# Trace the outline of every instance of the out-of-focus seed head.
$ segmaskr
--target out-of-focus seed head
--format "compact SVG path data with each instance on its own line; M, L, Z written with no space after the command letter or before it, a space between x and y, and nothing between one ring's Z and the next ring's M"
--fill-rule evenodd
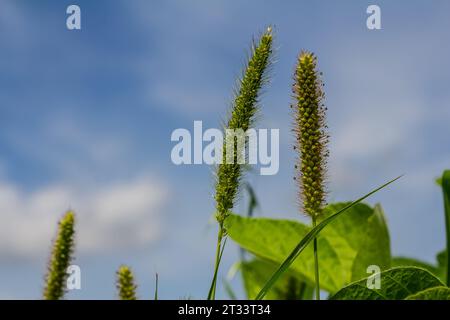
M119 298L122 300L136 300L136 290L137 286L135 282L133 274L131 270L128 266L119 266L119 270L117 272L117 286Z

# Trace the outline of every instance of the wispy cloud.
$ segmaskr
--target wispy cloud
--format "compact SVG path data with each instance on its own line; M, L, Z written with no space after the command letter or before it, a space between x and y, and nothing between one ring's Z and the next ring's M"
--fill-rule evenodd
M70 208L76 211L77 217L77 253L86 254L98 252L111 252L132 247L137 248L144 245L149 245L156 242L163 231L162 218L162 210L167 200L168 194L168 186L162 181L149 177L145 177L120 183L104 185L93 188L89 186L77 188L69 184L54 185L42 188L32 192L26 192L16 185L5 181L0 181L0 209L3 221L8 222L0 224L0 255L1 259L12 258L32 258L46 253L56 229L57 222L64 211Z

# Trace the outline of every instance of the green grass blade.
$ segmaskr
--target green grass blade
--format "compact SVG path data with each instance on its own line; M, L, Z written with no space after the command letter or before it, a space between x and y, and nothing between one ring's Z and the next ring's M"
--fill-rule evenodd
M445 220L446 228L447 252L450 252L450 170L446 170L443 174L441 182L442 186L444 200ZM450 286L450 254L447 254L447 263L446 278L446 282L447 286Z
M223 284L226 292L231 300L237 300L237 297L234 291L229 282L225 279L223 279Z
M210 289L208 295L207 300L214 300L215 298L216 287L218 271L219 267L226 244L227 238L224 238L223 245L220 241L218 244L218 250L219 254L217 260L216 258L216 263L213 278ZM219 239L223 239L221 235L219 235Z
M158 284L159 280L158 273L156 273L155 278L155 289L154 300L158 300Z
M400 176L392 180L375 189L357 200L352 202L340 210L330 216L324 220L311 230L298 244L291 253L280 266L278 269L267 282L256 297L255 300L260 300L264 298L268 291L275 283L279 278L289 267L293 262L299 255L307 246L320 232L324 228L331 222L348 209L392 183L402 177Z
M245 184L245 190L246 188L249 198L248 202L249 200L247 211L247 217L252 217L255 209L259 206L259 202L257 198L254 190L250 184L248 183Z
M246 182L245 187L247 191L249 199L248 201L249 201L247 209L247 217L253 217L254 211L259 205L259 202L256 196L256 194L254 190L250 184ZM241 247L240 248L240 258L243 262L246 258L246 250Z

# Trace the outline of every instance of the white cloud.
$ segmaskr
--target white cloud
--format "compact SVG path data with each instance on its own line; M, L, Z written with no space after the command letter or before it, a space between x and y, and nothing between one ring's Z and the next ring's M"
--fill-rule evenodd
M2 220L0 227L0 257L5 258L11 257L32 258L38 255L47 254L52 240L56 231L57 221L66 210L70 208L76 211L77 217L77 254L93 253L146 245L157 241L161 234L162 222L161 210L168 196L168 190L165 184L149 177L95 188L89 187L77 188L67 185L55 185L32 192L25 192L12 183L0 181L0 209Z

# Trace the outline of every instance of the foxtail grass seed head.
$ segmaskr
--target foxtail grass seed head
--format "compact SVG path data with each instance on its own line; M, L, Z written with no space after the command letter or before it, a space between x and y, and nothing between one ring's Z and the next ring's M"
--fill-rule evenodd
M242 129L244 132L251 127L257 108L258 99L260 90L267 80L266 70L269 65L272 52L272 44L273 38L272 29L269 27L266 32L262 34L257 44L253 44L250 58L244 71L242 79L239 82L239 88L236 95L230 117L226 127L233 130ZM233 163L223 163L218 166L215 198L216 202L217 220L221 226L233 207L236 196L238 192L240 180L242 175L242 165L238 163L237 159L238 155L241 151L235 146L234 151L234 159ZM226 159L226 139L223 150L223 159Z
M68 275L67 268L69 267L74 249L74 233L75 215L73 211L68 211L59 222L58 231L56 238L54 242L51 257L48 268L48 272L46 278L46 284L43 295L45 300L57 300L63 298L66 291L66 283Z
M295 100L294 107L295 121L294 125L296 136L296 143L294 147L299 153L299 162L296 166L298 176L293 178L299 183L303 212L315 221L320 215L325 204L326 191L325 190L325 181L327 158L329 153L327 148L328 140L328 136L326 132L325 117L325 113L326 109L323 104L324 94L322 88L321 74L317 70L317 58L313 53L307 52L300 53L295 71L293 90Z
M135 280L133 274L131 270L128 266L120 266L117 272L117 287L120 300L136 300L136 291L137 285L135 284Z

